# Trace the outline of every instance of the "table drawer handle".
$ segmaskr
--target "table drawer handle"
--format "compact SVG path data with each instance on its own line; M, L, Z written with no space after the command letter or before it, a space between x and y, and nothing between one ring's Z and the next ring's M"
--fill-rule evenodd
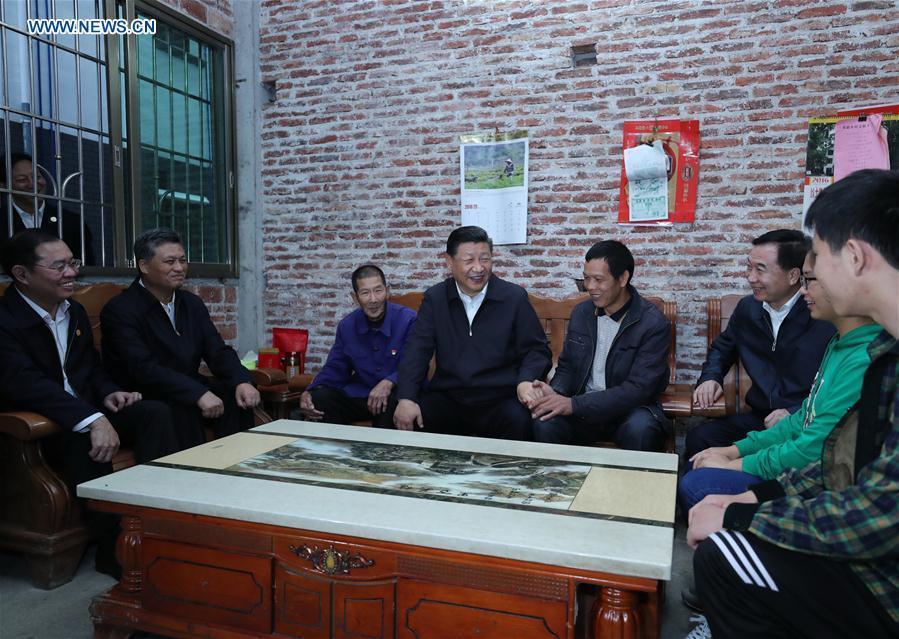
M337 574L349 574L353 568L366 568L374 565L376 561L367 559L360 554L342 553L331 545L327 548L321 548L314 546L304 545L300 546L290 545L289 550L299 557L311 561L314 570L330 575Z

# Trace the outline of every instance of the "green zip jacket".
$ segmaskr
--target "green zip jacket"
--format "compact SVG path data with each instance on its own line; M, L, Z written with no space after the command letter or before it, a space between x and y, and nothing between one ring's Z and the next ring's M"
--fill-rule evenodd
M810 392L799 410L785 418L769 429L751 432L735 444L743 460L742 471L766 479L772 479L789 468L800 468L820 459L824 440L859 398L864 374L870 363L867 347L883 329L878 324L868 324L854 329L842 337L834 335L827 347Z

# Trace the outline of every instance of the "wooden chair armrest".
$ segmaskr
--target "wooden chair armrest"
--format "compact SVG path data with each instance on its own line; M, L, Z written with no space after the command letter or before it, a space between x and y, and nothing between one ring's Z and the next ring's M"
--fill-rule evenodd
M271 386L281 384L286 384L288 380L284 371L279 369L269 368L258 368L249 370L253 384L257 386Z
M669 384L661 396L659 400L666 416L670 418L689 417L693 414L695 410L692 405L692 395L693 387L689 384Z
M314 378L314 375L304 373L295 376L289 380L288 387L291 392L303 392L312 382Z
M707 408L692 407L692 415L710 418L724 417L728 414L725 397L723 395L711 406Z
M54 422L39 414L31 412L22 411L20 412L8 412L0 413L0 433L10 436L21 441L27 441L39 439L62 431L61 427Z

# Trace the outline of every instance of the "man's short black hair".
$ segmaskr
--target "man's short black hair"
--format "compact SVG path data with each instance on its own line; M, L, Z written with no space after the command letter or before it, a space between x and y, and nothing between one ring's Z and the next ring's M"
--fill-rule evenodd
M596 243L589 249L584 260L588 262L597 259L604 259L612 276L618 280L626 270L629 274L628 284L632 281L635 267L633 255L627 247L622 243L616 240L605 240Z
M814 200L807 213L805 226L827 244L832 252L838 253L850 238L866 242L882 255L892 268L899 269L899 172L879 169L865 169L853 173L825 188Z
M136 263L141 260L148 261L154 257L157 248L162 245L168 243L183 245L180 235L172 229L161 227L145 231L138 236L133 245L134 254Z
M753 247L768 244L777 244L777 263L782 270L789 271L794 268L802 269L803 262L811 246L811 239L798 230L778 229L763 234L752 241Z
M492 254L493 247L493 243L491 239L483 228L476 226L463 226L454 230L450 235L447 241L446 249L446 253L452 257L454 257L460 244L465 243L487 243Z
M373 264L365 264L354 270L351 276L351 280L354 292L358 292L358 284L359 280L370 277L380 277L382 284L386 287L387 285L385 276L381 268Z
M11 168L21 161L33 162L33 158L30 154L22 152L11 152L9 166ZM7 179L7 173L5 159L0 158L0 183L8 186Z
M5 238L2 247L2 268L6 275L13 277L12 270L15 265L24 265L29 271L33 270L37 261L36 250L42 244L61 241L59 237L38 229L26 229L17 233L10 238Z

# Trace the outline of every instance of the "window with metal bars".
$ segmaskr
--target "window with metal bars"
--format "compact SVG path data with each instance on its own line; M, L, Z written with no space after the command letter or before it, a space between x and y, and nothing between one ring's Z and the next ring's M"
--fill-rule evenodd
M5 237L24 227L40 226L61 236L90 269L113 273L131 267L133 237L150 227L167 226L181 232L194 272L200 275L233 275L234 249L231 43L178 13L152 2L100 0L24 0L0 3L0 107L4 119L0 131L0 233ZM103 18L108 17L156 19L155 35L39 35L28 33L28 18Z

